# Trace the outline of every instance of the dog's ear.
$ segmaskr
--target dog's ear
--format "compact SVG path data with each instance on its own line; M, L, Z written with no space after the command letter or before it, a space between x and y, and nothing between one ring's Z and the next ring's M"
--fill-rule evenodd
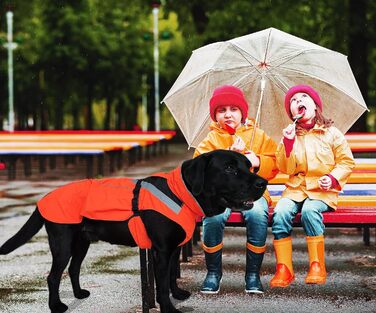
M190 186L193 195L198 195L202 192L204 188L205 178L205 171L208 163L210 159L209 154L206 153L198 156L191 160L185 161L182 165L182 170L183 178L188 186Z

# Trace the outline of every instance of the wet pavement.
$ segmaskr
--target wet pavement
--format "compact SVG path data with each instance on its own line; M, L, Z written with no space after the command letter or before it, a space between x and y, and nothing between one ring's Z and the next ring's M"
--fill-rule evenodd
M192 297L185 301L173 301L182 312L214 312L218 313L239 312L308 312L339 312L343 313L362 312L376 313L376 259L375 230L371 229L371 247L363 245L361 232L356 229L327 229L326 238L326 255L328 275L327 284L320 286L314 286L303 284L308 265L308 258L304 235L301 229L295 229L293 235L293 257L296 280L289 288L279 289L269 289L269 283L274 271L275 263L272 245L272 235L268 234L267 247L262 270L262 282L266 291L263 295L247 295L244 291L245 245L245 229L227 227L224 241L224 273L220 294L213 296L199 294L200 285L205 275L203 252L199 246L194 247L193 254L188 263L182 263L182 277L179 284L192 292ZM91 246L82 267L81 276L82 287L91 290L91 296L83 300L75 300L66 272L60 288L62 300L69 306L68 312L83 312L130 313L141 312L141 290L138 249L112 245L105 243L96 243ZM48 295L46 282L51 260L49 253L46 234L44 228L27 244L6 256L0 256L0 312L24 313L33 313L48 312L47 299ZM0 245L21 227L35 207L35 202L42 196L54 188L75 179L82 179L86 169L58 166L55 170L42 174L35 174L28 180L23 179L10 182L0 177ZM192 155L192 151L187 151L186 145L171 145L169 154L157 157L141 162L117 172L114 176L143 177L156 172L170 170ZM159 312L156 308L150 312Z

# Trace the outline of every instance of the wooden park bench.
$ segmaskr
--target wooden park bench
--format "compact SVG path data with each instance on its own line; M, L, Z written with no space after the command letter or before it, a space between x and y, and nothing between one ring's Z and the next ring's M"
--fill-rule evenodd
M17 131L12 133L6 132L0 132L0 158L5 162L8 173L8 179L15 179L17 160L21 160L24 165L24 173L26 177L31 176L31 158L37 158L39 163L39 172L42 173L46 171L46 160L49 160L51 169L55 168L56 164L55 158L62 155L67 163L76 157L83 158L86 163L86 177L103 176L105 159L109 159L109 173L113 172L116 168L119 169L123 166L123 159L126 159L130 165L143 158L148 159L154 154L167 152L167 146L165 143L175 135L175 131L150 132L128 131L78 131ZM96 161L97 167L96 173L94 171L94 161Z

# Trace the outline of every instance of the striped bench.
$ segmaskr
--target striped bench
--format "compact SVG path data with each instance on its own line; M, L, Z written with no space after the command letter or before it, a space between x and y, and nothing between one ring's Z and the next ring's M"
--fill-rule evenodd
M80 157L85 159L86 165L86 177L91 177L104 174L104 160L109 158L109 172L114 172L115 168L120 169L123 165L124 154L130 165L143 158L149 159L151 154L156 155L158 147L160 153L167 153L167 147L165 142L173 138L176 132L172 131L153 132L123 131L17 131L12 133L6 132L0 132L0 157L6 164L8 171L8 179L16 179L16 169L17 159L23 161L24 167L24 173L26 177L31 175L31 157L37 157L39 162L39 172L42 173L46 171L46 159L50 159L50 168L53 169L56 164L55 158L58 156L64 156L66 160L70 158ZM97 160L97 170L94 174L94 160Z

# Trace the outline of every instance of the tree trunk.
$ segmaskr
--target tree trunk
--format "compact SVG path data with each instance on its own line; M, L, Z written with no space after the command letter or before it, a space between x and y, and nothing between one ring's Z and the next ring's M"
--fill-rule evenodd
M354 73L355 78L358 84L365 101L367 104L368 92L368 68L367 64L368 50L368 45L367 20L366 16L367 8L367 0L350 0L349 5L349 62ZM350 129L351 132L362 132L367 131L366 118L366 113L364 113Z
M94 129L93 128L93 113L92 109L93 95L93 85L91 81L88 82L87 91L87 99L85 119L85 129L90 130Z
M106 94L106 109L104 123L104 128L105 130L109 130L110 129L111 117L111 112L113 100L112 92L107 87Z
M59 97L56 102L55 113L55 129L59 130L63 129L63 116L64 118L63 104L64 102L60 96Z
M79 130L80 128L80 118L79 120L80 114L80 107L78 105L74 105L74 103L72 109L73 125L73 129L75 130Z
M116 111L116 129L119 130L124 130L125 128L125 118L124 120L125 112L125 105L124 100L121 96L118 100Z

